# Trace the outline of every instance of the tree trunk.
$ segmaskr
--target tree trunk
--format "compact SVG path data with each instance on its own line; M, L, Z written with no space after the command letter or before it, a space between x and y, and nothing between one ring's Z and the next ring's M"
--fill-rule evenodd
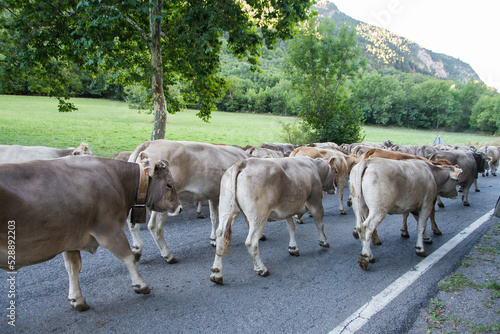
M150 22L150 31L151 41L149 49L151 56L151 64L154 72L150 78L152 98L152 104L154 112L154 122L151 140L164 139L166 134L167 108L163 87L163 70L161 48L161 18L154 18L158 16L158 13L162 13L163 5L163 0L149 0L154 3L154 6L150 8L149 14Z

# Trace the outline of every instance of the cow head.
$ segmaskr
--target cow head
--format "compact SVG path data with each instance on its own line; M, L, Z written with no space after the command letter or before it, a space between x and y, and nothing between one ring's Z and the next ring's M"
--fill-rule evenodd
M324 191L329 194L335 194L335 176L338 172L336 165L338 158L335 156L332 157L327 160L328 166L328 171L323 182L323 191ZM318 159L321 160L323 159Z
M147 193L146 206L153 211L164 212L168 212L169 215L176 215L180 213L182 209L175 187L174 180L168 166L168 162L165 160L159 160L155 163L145 152L140 152L138 159L142 167L149 175L149 185Z
M458 198L458 193L456 187L458 181L462 173L462 169L459 168L458 165L453 166L449 165L442 165L438 167L447 171L448 173L449 179L444 181L440 187L439 195L446 198Z
M90 150L88 146L89 145L85 143L81 143L72 153L72 155L93 155L93 154Z

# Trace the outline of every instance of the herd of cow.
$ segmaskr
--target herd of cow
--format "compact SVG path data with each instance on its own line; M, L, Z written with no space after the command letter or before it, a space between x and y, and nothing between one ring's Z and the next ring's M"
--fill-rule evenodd
M348 179L350 194L347 205L352 205L356 220L353 236L361 239L362 250L358 263L364 269L375 260L369 246L381 243L376 229L387 214L403 214L401 236L409 237L406 222L410 212L417 221L416 254L425 256L424 243L433 242L425 227L430 217L433 234L441 234L434 217L436 203L442 205L439 197L458 198L457 185L462 193L462 203L468 207L468 192L474 182L476 192L478 173L496 175L500 154L499 147L489 146L480 148L437 145L410 146L394 145L390 142L345 144L319 143L299 147L288 144L268 144L244 147L192 142L158 140L141 143L133 152L120 152L111 159L94 156L86 144L66 150L38 146L0 145L0 201L5 204L0 212L0 268L11 271L26 266L46 261L62 253L69 278L69 300L72 307L80 311L89 309L80 291L81 249L94 254L99 245L108 249L127 266L135 293L149 294L149 288L136 267L144 246L139 227L129 213L142 205L150 210L148 228L166 262L173 263L177 261L167 246L163 233L163 227L169 215L178 215L182 210L181 202L198 204L198 215L202 218L201 203L208 200L212 225L210 243L217 249L209 280L223 284L222 259L229 248L234 220L241 213L250 227L245 244L253 260L255 272L264 277L270 273L260 258L259 245L267 221L286 220L290 237L288 252L298 257L299 251L295 236L295 223L308 211L317 226L320 247L330 247L324 231L323 198L337 190L340 214L346 215L343 198L344 188ZM126 220L131 233L132 245L128 242L123 228Z

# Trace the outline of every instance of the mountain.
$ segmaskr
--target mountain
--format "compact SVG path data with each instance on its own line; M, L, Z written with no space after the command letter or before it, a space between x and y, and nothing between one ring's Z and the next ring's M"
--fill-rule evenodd
M385 29L376 27L354 19L339 10L335 4L326 0L318 0L316 4L311 7L319 13L320 18L325 17L333 19L338 27L345 23L355 28L357 32L359 42L359 46L363 48L363 56L367 59L367 63L374 69L393 68L404 72L431 75L441 79L450 79L467 82L471 79L480 80L477 74L470 65L456 58L443 54L436 53L422 47L406 38L396 35Z

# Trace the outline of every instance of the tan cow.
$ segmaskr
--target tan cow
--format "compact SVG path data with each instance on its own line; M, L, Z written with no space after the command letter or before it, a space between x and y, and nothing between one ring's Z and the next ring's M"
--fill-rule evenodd
M486 157L488 163L482 175L484 176L488 176L490 171L493 176L496 176L496 172L498 168L500 157L500 150L495 146L484 146L479 149L479 152L484 154Z
M262 158L266 157L277 158L282 158L284 157L284 153L280 151L272 149L266 148L250 145L246 150L247 153L254 157Z
M81 143L77 148L59 149L50 147L40 146L5 145L0 145L0 163L4 163L23 162L35 160L45 160L58 158L66 156L79 155L93 155L86 143Z
M295 237L295 224L291 216L308 211L313 215L319 234L319 244L323 247L330 247L324 232L324 225L323 221L324 211L322 203L323 192L333 192L335 175L334 158L327 162L321 159L312 159L308 157L297 157L295 158L267 159L252 158L239 161L227 170L222 179L221 183L219 211L221 219L217 230L216 253L210 280L219 284L223 284L222 269L222 258L226 253L231 240L232 227L237 216L242 213L246 220L249 227L249 231L245 244L254 262L254 271L261 276L266 276L270 273L263 263L259 251L259 241L267 221L286 220L290 238L288 250L291 255L299 256L299 252Z
M337 171L335 179L335 185L337 188L337 192L339 203L339 210L342 215L346 215L346 213L343 202L343 194L349 173L353 167L358 162L358 158L354 155L347 155L337 150L322 148L301 146L295 149L290 155L290 157L303 156L307 156L313 158L329 159L334 156L336 157L335 164ZM297 223L301 223L299 219Z
M399 214L412 213L418 221L416 251L417 255L426 256L423 241L427 221L434 205L434 201L437 195L452 198L459 196L456 189L457 177L461 170L451 166L438 166L418 159L402 160L393 160L381 158L370 158L362 161L353 168L350 177L350 188L353 199L353 207L356 217L356 226L354 236L358 235L361 239L362 247L361 255L358 261L361 268L366 270L369 262L374 262L374 257L370 245L372 234L387 214Z
M88 306L83 298L78 279L81 268L81 258L80 251L84 250L93 254L100 245L108 249L127 266L135 293L147 294L151 291L139 273L123 227L130 209L141 200L145 202L147 208L174 215L180 213L181 207L174 186L173 178L165 161L154 162L142 154L142 163L136 164L98 157L68 157L50 160L0 164L0 201L3 205L0 211L0 268L6 270L16 270L22 267L44 262L62 253L69 278L69 291L68 298L72 307L79 311L87 310ZM15 254L11 252L12 248L7 245L15 245Z
M441 165L450 165L450 162L448 160L444 160L432 161L426 158L416 155L395 151L391 151L380 149L371 149L360 157L360 161L370 158L382 158L396 160L400 160L417 159L425 161L429 163ZM442 233L439 229L435 220L435 204L433 207L430 217L431 225L433 233L437 235L442 235ZM410 238L407 226L407 219L410 213L405 213L407 214L403 214L403 220L401 228L401 236L406 238ZM375 229L372 237L373 243L380 246L381 242ZM424 237L424 243L431 243L432 241L426 230ZM435 203L437 199L435 199L434 202Z
M175 181L178 195L181 202L195 203L209 201L210 215L212 226L210 241L215 247L215 232L218 221L218 209L220 186L220 181L226 170L239 160L250 157L250 155L240 148L234 146L182 141L155 140L145 142L139 145L129 159L130 163L136 161L139 152L145 151L153 159L164 159L170 162L169 167ZM167 218L166 214L153 211L150 216L148 228L160 251L161 255L168 264L177 262L166 243L163 232L163 227ZM132 249L138 260L141 256L144 245L138 225L134 226L129 225L132 237Z

